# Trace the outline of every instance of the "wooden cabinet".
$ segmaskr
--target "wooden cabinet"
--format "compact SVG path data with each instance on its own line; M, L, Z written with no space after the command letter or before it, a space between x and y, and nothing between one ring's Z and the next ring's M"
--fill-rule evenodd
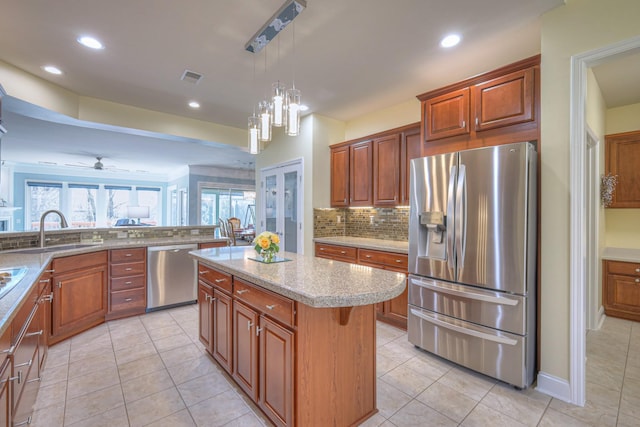
M330 169L330 190L331 206L338 207L345 207L349 205L349 146L343 146L336 148L331 148Z
M539 140L539 82L540 56L534 56L483 74L416 96L421 101L422 125L426 144L423 154L429 155L527 140Z
M0 426L11 426L11 368L12 366L10 357L3 355L0 365ZM3 351L9 349L3 346Z
M392 207L400 204L401 194L401 146L400 133L387 136L372 140L373 148L373 206L380 207Z
M107 250L85 254L59 258L54 259L52 264L54 272L52 278L53 299L52 308L51 343L55 343L96 325L104 322L107 309Z
M605 314L615 317L619 317L636 321L640 321L640 263L625 262L605 260L603 263L603 290L602 297Z
M199 339L209 353L213 353L213 287L200 280L198 284L198 298L197 298L199 309Z
M214 307L213 314L213 342L212 355L229 374L232 374L233 362L233 335L232 331L233 315L233 307L232 298L224 292L220 291L219 288L214 288L214 298L213 303Z
M365 249L353 247L322 243L315 243L315 255L318 257L357 264L365 265L377 268L389 270L407 274L408 268L408 255L398 253L383 251ZM406 287L402 294L390 300L376 304L377 319L403 329L407 329L408 291Z
M136 248L116 249L109 251L109 257L110 261L109 266L110 277L109 282L109 310L106 317L108 320L142 314L146 311L146 247Z
M226 241L218 241L216 242L211 242L199 243L198 245L198 249L204 249L220 247L224 247L228 246L228 242Z
M401 173L401 188L402 192L400 202L401 205L409 205L410 201L410 194L409 190L410 184L410 168L411 160L422 157L422 144L420 132L420 128L417 126L401 133L401 165L400 169Z
M371 140L350 145L349 160L349 206L372 206L372 175L373 150Z
M256 311L236 299L233 303L233 354L234 366L233 377L236 382L243 390L254 402L258 402L258 334L256 331L259 317Z
M610 208L640 208L640 169L638 166L640 163L640 131L622 133L607 135L605 137L605 172L609 174L618 175L617 184L614 191Z
M423 103L423 111L425 127L425 140L429 141L469 133L469 118L470 92L469 88L463 88L442 95L427 99Z

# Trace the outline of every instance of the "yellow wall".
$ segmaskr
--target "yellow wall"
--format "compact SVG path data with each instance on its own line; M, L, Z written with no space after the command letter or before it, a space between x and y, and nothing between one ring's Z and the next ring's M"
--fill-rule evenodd
M542 145L541 156L541 253L541 319L540 365L543 372L561 379L569 380L569 355L570 317L569 287L570 219L570 155L569 151L570 119L570 60L572 56L637 36L639 32L637 18L640 14L640 2L636 0L567 0L565 6L554 9L543 16L541 44L542 63L541 100Z
M640 209L611 209L605 209L606 215L606 246L611 247L631 248L640 249ZM640 130L640 103L609 109L606 114L606 134L612 134Z
M367 114L350 121L346 123L345 140L349 140L369 135L420 121L420 103L416 97L400 104Z

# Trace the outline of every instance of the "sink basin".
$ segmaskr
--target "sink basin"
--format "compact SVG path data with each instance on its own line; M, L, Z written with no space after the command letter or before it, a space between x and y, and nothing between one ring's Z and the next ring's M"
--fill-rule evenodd
M34 254L49 253L58 251L67 250L86 248L91 247L98 246L98 244L90 243L72 243L74 244L58 245L41 248L40 247L36 248L21 249L9 252L14 252L28 254Z

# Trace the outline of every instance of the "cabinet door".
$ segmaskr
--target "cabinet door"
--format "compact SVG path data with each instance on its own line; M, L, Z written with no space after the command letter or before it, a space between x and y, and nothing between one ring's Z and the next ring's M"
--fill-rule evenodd
M401 195L400 181L401 153L401 142L399 134L395 134L373 140L373 205L377 207L392 207L399 204Z
M383 307L384 316L392 323L402 327L406 330L408 310L408 290L406 287L402 294L390 300L384 302L384 309Z
M350 159L349 170L349 206L372 206L372 164L373 160L372 145L370 140L365 142L357 143L350 146L349 159Z
M211 286L209 286L201 281L198 282L198 294L199 318L199 339L204 345L208 352L213 353L213 306L212 302L213 294L213 290Z
M462 89L429 99L423 102L423 109L425 128L425 140L429 141L459 135L469 134L469 88Z
M615 208L640 208L640 169L638 166L640 163L640 132L636 131L621 134L607 135L605 139L606 146L605 151L605 172L618 176L618 181L614 191L611 205L608 207Z
M232 375L236 382L247 394L254 402L258 403L258 340L257 331L259 318L257 313L252 309L237 301L233 301L233 363L234 369Z
M280 326L265 316L260 316L260 395L259 406L269 417L273 421L280 426L294 426L293 413L293 352L294 338L292 332Z
M614 274L608 274L606 281L603 304L605 310L605 314L637 321L640 321L640 277L629 276Z
M232 327L233 317L232 298L214 288L214 293L213 314L214 318L213 327L213 356L228 373L232 374L232 356L233 352L232 343Z
M475 85L472 94L474 104L475 122L475 131L481 131L534 120L534 69L527 69L508 74L508 75Z
M331 185L330 189L331 193L331 199L330 203L332 207L343 207L348 206L349 198L349 149L348 145L343 147L335 148L331 148L331 163L330 176Z
M81 270L59 274L54 272L53 281L52 336L58 338L69 336L73 333L81 331L104 321L107 306L106 283L106 264Z
M402 136L402 151L401 174L401 182L402 194L400 204L407 205L410 203L410 195L409 191L410 183L410 164L412 159L418 158L422 157L422 143L420 133L420 129L419 127L414 130L404 132Z
M9 378L11 374L11 364L8 356L0 366L0 426L11 426L11 408L10 383Z

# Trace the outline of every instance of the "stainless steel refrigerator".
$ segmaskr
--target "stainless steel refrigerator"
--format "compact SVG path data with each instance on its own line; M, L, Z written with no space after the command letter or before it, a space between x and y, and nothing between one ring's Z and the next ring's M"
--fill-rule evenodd
M408 338L414 345L464 366L521 388L527 388L534 380L536 328L536 152L533 144L525 142L463 151L411 160L409 242L409 283Z

